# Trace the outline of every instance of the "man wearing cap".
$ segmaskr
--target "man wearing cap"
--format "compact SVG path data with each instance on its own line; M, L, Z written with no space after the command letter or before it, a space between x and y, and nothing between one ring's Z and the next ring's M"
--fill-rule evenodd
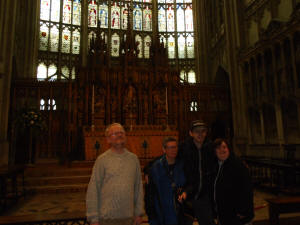
M186 178L186 183L183 194L179 197L179 201L186 201L191 202L193 209L194 215L197 219L199 224L204 225L214 225L212 205L211 203L212 191L211 185L212 183L212 174L214 162L214 156L211 142L207 140L208 127L205 123L199 120L192 121L189 133L190 137L185 140L184 142L179 145L179 150L178 157L184 161L184 170Z

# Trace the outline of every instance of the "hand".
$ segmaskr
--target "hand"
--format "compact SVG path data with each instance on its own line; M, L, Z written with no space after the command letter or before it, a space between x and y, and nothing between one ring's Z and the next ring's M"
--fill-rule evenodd
M142 222L142 217L140 216L136 216L135 218L134 225L140 225Z
M178 196L178 200L181 204L185 199L186 201L187 196L186 192L182 192L182 194Z
M149 184L149 179L148 175L145 175L144 179L145 177L145 183L148 184Z

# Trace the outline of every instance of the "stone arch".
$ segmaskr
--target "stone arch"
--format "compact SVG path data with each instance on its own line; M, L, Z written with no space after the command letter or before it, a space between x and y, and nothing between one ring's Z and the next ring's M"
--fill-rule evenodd
M228 105L229 107L227 111L229 113L223 113L227 110L218 109L224 112L222 112L217 114L212 122L211 127L211 137L213 140L217 138L226 138L230 140L228 141L232 141L233 136L234 132L233 129L232 112L231 93L229 75L226 71L222 66L219 66L216 72L214 83L219 86L222 86L226 88L228 93ZM221 101L218 105L222 105Z

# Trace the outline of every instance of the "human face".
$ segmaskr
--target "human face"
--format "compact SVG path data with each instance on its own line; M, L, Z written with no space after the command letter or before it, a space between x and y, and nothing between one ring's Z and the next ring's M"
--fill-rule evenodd
M221 145L216 148L216 154L217 158L221 161L225 161L229 156L230 152L229 153L229 149L226 143L224 142L222 142Z
M115 125L115 126L110 127L107 133L107 142L114 148L124 148L126 143L126 137L124 129L120 126L119 125Z
M190 130L190 135L194 140L197 143L202 144L204 141L207 135L207 131L208 132L206 127L195 127L191 132Z
M170 141L166 143L166 147L163 148L165 155L166 153L166 158L171 160L175 160L176 157L178 152L177 142L175 141Z

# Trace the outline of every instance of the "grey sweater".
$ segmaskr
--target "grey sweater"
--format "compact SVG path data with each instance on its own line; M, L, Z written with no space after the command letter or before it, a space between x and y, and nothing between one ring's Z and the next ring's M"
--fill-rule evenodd
M143 197L143 190L140 165L139 161L136 155L125 149L125 152L121 154L115 153L109 149L98 157L94 165L87 192L86 199L87 217L88 221L92 223L97 222L101 219L112 219L131 218L135 216L139 216L144 214Z

